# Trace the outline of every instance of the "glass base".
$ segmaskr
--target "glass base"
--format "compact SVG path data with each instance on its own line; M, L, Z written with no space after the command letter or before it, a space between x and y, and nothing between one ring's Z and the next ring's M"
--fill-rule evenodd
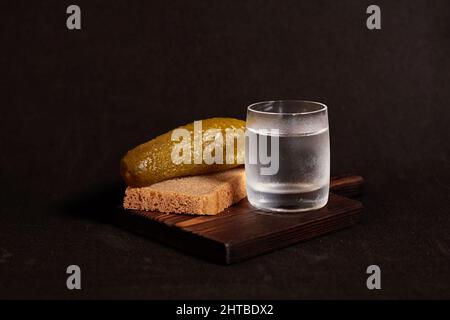
M319 209L324 207L328 201L328 186L317 189L313 192L301 193L270 193L260 191L256 192L250 188L247 189L248 197L250 204L260 210L275 213L294 213L305 212Z
M275 206L268 204L255 203L249 199L249 202L251 205L259 210L264 211L268 213L284 213L288 214L293 213L298 213L311 211L320 209L326 206L327 202L327 200L310 206Z

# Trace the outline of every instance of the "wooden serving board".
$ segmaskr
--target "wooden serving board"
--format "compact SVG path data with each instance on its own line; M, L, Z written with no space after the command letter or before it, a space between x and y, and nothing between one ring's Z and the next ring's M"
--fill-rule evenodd
M213 216L201 216L185 215L129 210L122 210L118 213L116 221L118 225L132 231L155 239L199 257L212 261L225 264L231 264L305 240L320 236L327 233L351 226L358 222L361 214L362 204L355 200L347 198L359 194L363 181L361 177L346 175L332 178L330 198L327 206L319 210L302 213L286 214L268 214L253 207L245 199L221 213Z

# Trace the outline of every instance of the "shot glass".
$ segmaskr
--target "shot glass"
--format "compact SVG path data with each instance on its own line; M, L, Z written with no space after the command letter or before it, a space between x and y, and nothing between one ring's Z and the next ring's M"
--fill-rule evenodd
M327 106L317 102L298 100L280 100L255 103L247 107L245 153L245 167L247 186L247 192L249 203L260 210L275 212L300 212L318 209L324 207L328 201L330 177L330 153Z

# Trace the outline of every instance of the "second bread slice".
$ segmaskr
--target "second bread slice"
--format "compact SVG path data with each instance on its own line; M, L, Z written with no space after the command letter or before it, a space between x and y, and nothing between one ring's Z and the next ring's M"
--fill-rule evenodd
M240 167L222 172L206 175L177 178L164 181L145 187L127 187L124 200L124 209L130 209L152 211L158 211L168 213L177 213L207 215L215 215L235 203L246 197L245 176L244 168Z

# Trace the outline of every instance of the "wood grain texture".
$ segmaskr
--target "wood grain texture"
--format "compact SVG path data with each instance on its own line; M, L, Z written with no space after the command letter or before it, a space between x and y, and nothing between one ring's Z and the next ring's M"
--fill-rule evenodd
M131 210L120 210L116 220L118 225L132 231L155 239L202 258L219 263L230 264L305 240L309 239L356 224L359 220L362 207L360 202L331 193L327 206L319 210L296 214L269 214L252 207L246 199L214 216L195 216ZM363 179L356 176L346 176L333 179L334 191L349 194L358 194Z
M364 182L363 177L357 175L347 174L343 174L336 176L332 177L330 181L330 192L343 196L348 197L355 197L361 194Z

